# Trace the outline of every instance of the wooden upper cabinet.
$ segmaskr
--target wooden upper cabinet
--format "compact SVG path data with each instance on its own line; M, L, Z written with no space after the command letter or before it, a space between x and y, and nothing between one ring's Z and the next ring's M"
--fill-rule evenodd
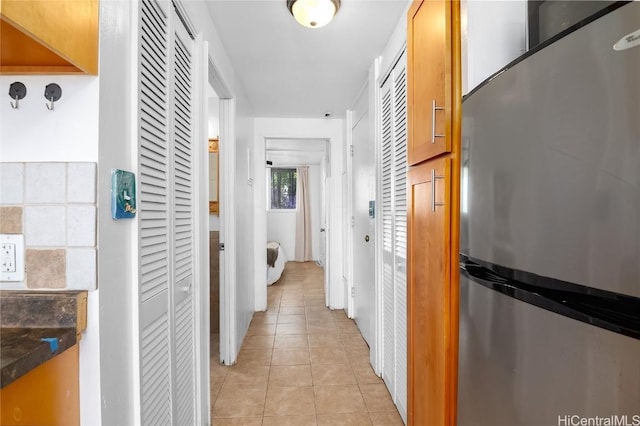
M88 74L97 75L98 71L99 7L99 0L0 0L0 74Z
M452 106L451 61L452 56L451 29L452 0L416 0L412 5L408 14L408 33L407 37L408 63L408 127L409 131L408 164L414 165L428 159L451 151L451 110Z

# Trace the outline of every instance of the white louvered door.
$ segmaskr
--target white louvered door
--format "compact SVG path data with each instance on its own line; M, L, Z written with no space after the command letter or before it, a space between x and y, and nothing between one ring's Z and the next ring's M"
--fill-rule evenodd
M171 111L172 125L173 241L173 259L174 267L172 315L173 332L174 382L174 423L178 425L195 425L195 340L193 287L194 271L194 207L193 145L194 135L193 110L193 42L174 11L171 57L172 69Z
M139 117L138 139L139 158L139 197L138 210L139 232L140 328L140 350L141 424L166 425L172 422L172 384L170 346L171 337L169 312L171 275L170 248L171 241L170 202L170 172L169 127L170 117L168 93L169 89L168 53L169 49L169 3L144 0L140 2L139 89L138 99Z
M163 0L140 0L139 43L138 142L139 198L138 209L139 231L140 329L140 391L141 399L140 422L146 425L195 425L195 387L196 379L194 349L195 341L193 287L194 266L193 261L194 242L193 185L193 118L192 49L193 43L170 3Z
M383 378L402 417L406 422L407 404L407 302L406 268L407 248L407 220L406 216L407 202L406 190L407 176L406 79L406 57L404 53L398 61L381 89L382 174L381 178L382 220L382 250L383 268L382 285L383 307Z
M407 421L407 287L406 276L407 252L407 111L406 55L403 54L393 71L394 97L394 112L393 116L394 138L394 165L393 169L394 177L393 181L394 205L394 257L395 321L395 337L396 357L395 361L396 379L396 392L394 400L403 419Z
M383 377L392 396L395 395L396 380L395 375L395 306L394 275L394 238L393 181L394 177L393 168L393 122L392 79L390 76L381 89L382 101L382 183L381 187L382 197L382 244L383 274L382 278L383 300Z

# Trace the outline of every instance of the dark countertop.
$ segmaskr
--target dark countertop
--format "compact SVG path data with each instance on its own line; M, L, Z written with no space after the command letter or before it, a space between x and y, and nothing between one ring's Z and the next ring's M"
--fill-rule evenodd
M3 388L45 362L60 354L77 343L76 328L15 328L1 327L0 332L0 362L1 366L0 377L0 388ZM58 348L52 351L52 345L46 341L42 341L43 338L56 339Z
M7 328L24 328L28 327L37 328L77 328L80 334L86 327L86 313L87 291L51 291L47 292L33 291L6 291L0 291L0 325Z
M5 291L0 291L0 388L3 388L45 362L60 354L77 343L86 326L87 291L53 291L49 292L33 291ZM48 342L40 339L53 339L53 346Z

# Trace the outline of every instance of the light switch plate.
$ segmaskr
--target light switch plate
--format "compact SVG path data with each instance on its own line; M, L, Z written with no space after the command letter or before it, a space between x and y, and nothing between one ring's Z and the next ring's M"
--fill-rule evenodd
M0 234L0 281L7 282L19 282L24 281L25 266L24 265L24 236L20 234Z

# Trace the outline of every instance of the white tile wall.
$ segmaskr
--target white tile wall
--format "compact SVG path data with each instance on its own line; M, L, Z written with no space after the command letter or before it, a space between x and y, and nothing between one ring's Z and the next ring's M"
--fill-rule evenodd
M0 163L0 204L8 205L15 204L20 204L23 202L24 184L24 163Z
M0 205L14 205L23 207L23 230L26 248L51 248L65 250L66 289L77 290L92 290L97 287L96 238L97 233L96 180L97 163L0 163ZM2 282L0 288L8 289L11 283Z
M66 200L66 163L26 163L25 174L25 203L29 204L48 203L64 203Z
M96 189L96 163L68 163L67 182L67 202L72 203L95 203Z
M66 208L63 206L26 206L24 223L25 241L25 246L50 247L58 247L66 245Z
M96 210L94 206L90 205L68 205L66 213L67 217L67 224L66 228L67 234L67 246L73 247L78 246L83 246L94 247L96 239L95 236L96 232Z
M91 290L96 288L96 253L94 249L75 249L71 248L67 250L67 289L72 290Z

